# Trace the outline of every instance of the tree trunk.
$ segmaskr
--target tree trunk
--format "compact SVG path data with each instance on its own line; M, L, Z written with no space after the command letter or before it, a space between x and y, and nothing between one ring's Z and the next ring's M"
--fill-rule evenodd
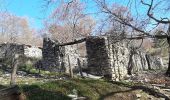
M81 59L77 58L77 61L79 69L80 74L83 79L84 77L82 71L81 62L80 64L80 60Z
M168 46L168 51L169 59L168 68L166 74L168 76L170 76L170 37L167 38Z
M12 67L12 69L11 78L10 85L15 85L16 83L16 75L18 64L18 55L15 55L12 61L12 65L11 63Z
M73 73L70 61L70 58L68 54L68 59L69 69L70 77L73 78Z

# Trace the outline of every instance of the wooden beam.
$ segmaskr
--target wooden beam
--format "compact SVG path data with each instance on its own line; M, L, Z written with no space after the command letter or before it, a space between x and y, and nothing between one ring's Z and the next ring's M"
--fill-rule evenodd
M70 42L64 43L59 44L59 46L74 45L75 44L81 43L86 41L86 38L84 38Z

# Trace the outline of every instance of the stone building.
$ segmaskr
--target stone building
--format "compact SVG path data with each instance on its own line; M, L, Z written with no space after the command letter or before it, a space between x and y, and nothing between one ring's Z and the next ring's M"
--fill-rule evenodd
M59 43L56 41L54 41L48 38L44 38L43 43L42 56L42 60L38 63L41 63L37 66L45 70L56 71L59 69L60 68L58 68L60 64L59 57L60 54L59 49L60 51L59 46L56 46L56 43Z
M132 52L132 49L127 46L126 40L124 41L116 42L112 42L110 38L106 37L88 37L86 41L87 54L88 72L95 75L105 76L114 80L120 80L124 78L128 73L133 73L145 70L154 69L160 69L163 65L160 58L148 55L143 51L143 52L140 50L136 50Z
M90 37L92 38L88 38L86 41L87 58L87 61L89 73L96 75L104 75L108 74L108 75L112 72L111 70L109 57L108 52L108 48L107 50L105 38L95 37Z
M71 66L71 68L76 68L77 66L77 59L79 56L79 54L77 52L78 48L77 50L77 45L71 45L63 46L59 46L59 42L57 41L55 41L49 38L44 38L43 43L42 56L43 54L42 60L37 63L36 66L36 67L46 70L51 71L64 72L69 73L69 66Z
M95 75L103 76L115 80L120 80L124 78L127 74L130 74L145 70L155 69L159 69L163 67L162 66L161 58L152 56L147 54L146 52L138 49L134 49L134 48L128 46L126 40L121 41L117 42L113 42L109 37L100 37L92 36L87 38L86 39L86 45L85 43L86 48L87 56L86 60L87 64L86 72ZM78 49L77 44L67 45L61 46L59 42L57 41L52 40L48 38L44 38L43 45L42 53L43 57L42 60L37 63L37 67L45 70L69 73L69 69L70 67L75 70L79 70L77 62L77 58L78 59L82 60L80 56L82 56L78 53Z
M42 57L42 48L40 47L28 45L24 45L24 55L27 57L41 59Z
M33 46L21 44L13 43L2 43L4 44L0 44L0 58L2 58L2 59L6 57L12 57L13 54L17 54L30 58L35 58L40 59L42 56L42 52L41 48Z
M2 59L6 57L12 57L13 54L19 54L23 55L24 53L24 46L19 44L11 43L4 43L0 45L0 58Z

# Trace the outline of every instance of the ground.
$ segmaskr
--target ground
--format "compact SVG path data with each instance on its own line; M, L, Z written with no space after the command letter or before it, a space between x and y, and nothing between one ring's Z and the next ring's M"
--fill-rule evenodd
M115 82L102 79L93 79L87 78L83 79L79 77L73 78L74 79L66 78L46 78L42 77L38 78L39 77L28 75L30 76L18 76L17 83L19 86L22 92L22 94L26 100L71 100L71 98L67 95L78 95L78 97L83 97L87 99L88 100L165 100L165 98L168 100L170 97L170 92L167 91L170 89L167 82L170 82L167 77L163 77L163 76L162 72L158 72L152 71L154 72L150 72L151 74L144 72L145 73L140 73L140 75L136 75L127 80L122 81L118 82ZM3 88L8 87L9 81L9 76L10 75L6 74L5 75L1 75L1 83L0 87ZM161 81L162 82L161 84L159 80L163 80L166 79L166 81ZM165 87L165 83L167 84ZM153 81L156 80L157 78L157 81ZM148 75L147 77L145 76Z

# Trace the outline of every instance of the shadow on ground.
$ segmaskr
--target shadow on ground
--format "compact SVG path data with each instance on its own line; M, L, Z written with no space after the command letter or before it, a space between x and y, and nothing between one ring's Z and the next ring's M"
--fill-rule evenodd
M28 100L72 100L67 96L65 95L60 92L56 91L52 91L43 89L36 85L24 85L23 87L22 85L22 90L24 94Z
M0 89L3 89L7 87L8 86L0 85Z
M136 100L137 98L135 93L134 92L134 91L138 91L141 90L149 95L150 95L156 98L164 98L166 100L170 100L170 98L163 94L159 92L152 88L147 88L149 87L139 85L137 86L133 85L135 86L131 86L131 85L120 82L112 82L112 84L113 84L126 87L130 89L118 91L109 93L105 95L100 95L102 96L98 99L101 100Z

